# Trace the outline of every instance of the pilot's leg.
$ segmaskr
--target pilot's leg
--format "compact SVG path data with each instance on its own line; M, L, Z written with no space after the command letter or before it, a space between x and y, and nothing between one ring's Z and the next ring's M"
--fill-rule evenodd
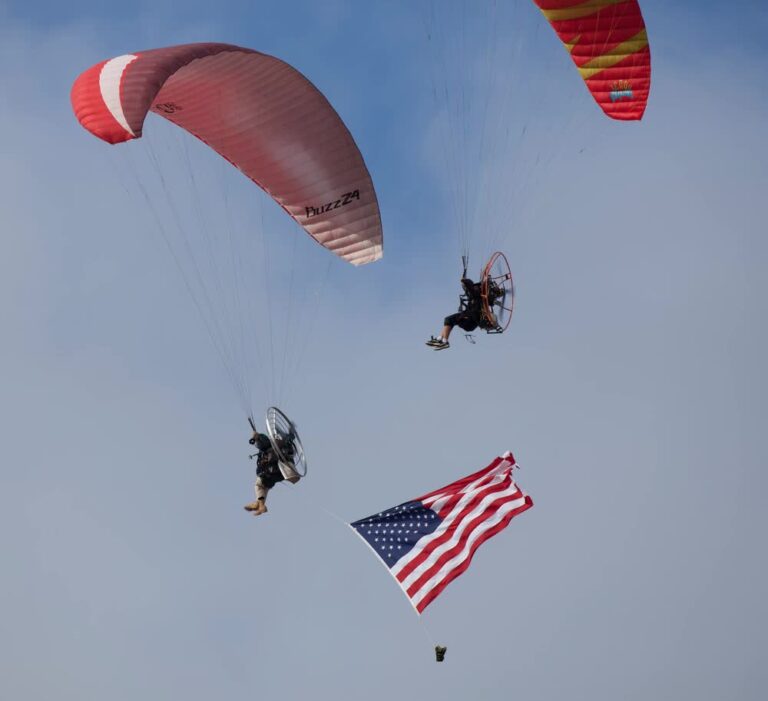
M444 320L444 326L441 333L441 337L444 341L448 341L450 335L455 325L461 320L462 316L461 312L458 312L448 316Z
M246 505L244 509L251 512L255 515L260 515L267 512L266 499L269 489L262 480L261 476L257 476L255 484L255 489L256 501Z
M461 315L457 313L446 317L444 321L444 326L439 336L437 337L431 337L429 341L426 342L426 345L430 346L435 350L440 350L449 348L448 338L454 326Z

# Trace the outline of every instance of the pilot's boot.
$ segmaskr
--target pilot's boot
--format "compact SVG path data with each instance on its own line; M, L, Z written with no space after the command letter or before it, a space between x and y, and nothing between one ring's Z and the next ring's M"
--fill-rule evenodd
M257 500L249 504L244 507L246 511L252 512L256 516L261 515L267 512L267 508L264 499L257 499Z

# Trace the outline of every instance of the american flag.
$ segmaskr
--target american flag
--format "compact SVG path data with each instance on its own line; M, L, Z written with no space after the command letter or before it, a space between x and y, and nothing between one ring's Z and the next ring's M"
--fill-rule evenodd
M508 525L512 518L533 506L531 498L520 490L511 477L516 464L511 453L507 452L485 468L435 491L350 524L355 531L371 548L394 577L419 614L443 591L449 583L467 569L477 548Z

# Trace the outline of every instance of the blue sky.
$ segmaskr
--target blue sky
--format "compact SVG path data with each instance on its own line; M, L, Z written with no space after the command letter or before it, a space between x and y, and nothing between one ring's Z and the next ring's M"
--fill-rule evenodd
M768 156L765 135L768 10L760 3L643 2L653 50L654 84L646 117L640 125L613 124L599 116L553 36L543 33L534 55L552 59L534 68L527 88L542 86L536 113L516 102L510 118L529 124L528 151L500 152L487 164L502 185L523 177L528 188L496 238L510 257L519 292L510 333L434 354L421 344L456 303L458 254L446 199L451 189L436 138L440 117L431 98L425 30L411 3L284 2L171 4L0 3L0 203L6 252L0 259L1 474L0 695L14 699L232 698L256 692L282 698L384 698L431 693L446 699L522 697L533 699L763 698L766 674L765 450L765 196ZM255 521L240 508L251 496L253 472L242 413L161 239L124 185L120 156L82 131L71 115L68 93L75 75L98 60L133 50L201 39L237 43L277 55L303 71L330 98L359 143L378 189L385 228L385 259L358 271L335 264L310 338L290 395L311 461L308 480L270 495L270 515ZM439 486L483 465L508 448L523 466L517 478L537 504L479 552L469 572L451 585L419 622L384 570L330 513L350 521ZM432 661L434 639L450 648L443 666ZM535 9L519 2L519 18L536 28ZM542 152L547 167L528 168ZM300 266L315 258L299 248Z

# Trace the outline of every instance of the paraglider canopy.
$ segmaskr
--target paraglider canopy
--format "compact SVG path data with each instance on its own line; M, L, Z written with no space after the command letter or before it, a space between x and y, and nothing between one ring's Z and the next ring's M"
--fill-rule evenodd
M297 70L276 58L246 48L220 43L197 43L137 52L100 62L79 75L70 94L75 115L84 128L111 145L141 137L146 114L152 111L196 136L258 184L319 243L355 266L374 261L382 256L382 228L376 194L363 158L346 126L322 93Z
M648 36L638 0L534 0L563 43L592 95L607 116L619 120L640 120L644 114L650 89L651 75L651 62Z

